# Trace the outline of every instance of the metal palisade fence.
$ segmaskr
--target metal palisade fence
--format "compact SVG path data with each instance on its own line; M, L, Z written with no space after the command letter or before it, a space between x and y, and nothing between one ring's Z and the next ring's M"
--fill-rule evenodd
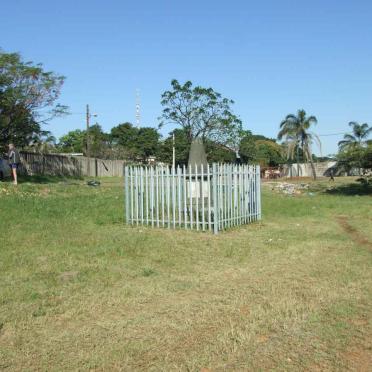
M133 225L146 225L154 227L180 228L196 230L217 232L231 227L249 223L261 219L260 169L258 165L244 165L214 164L210 166L205 166L179 167L173 168L166 166L147 167L135 166L128 166L124 167L125 187L125 214L127 223Z

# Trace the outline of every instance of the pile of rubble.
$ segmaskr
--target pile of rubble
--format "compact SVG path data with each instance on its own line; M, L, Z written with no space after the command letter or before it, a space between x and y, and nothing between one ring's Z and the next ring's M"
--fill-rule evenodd
M288 195L299 195L308 190L309 189L309 185L304 183L297 184L293 183L286 183L282 182L284 183L277 183L273 186L273 190L275 190L281 193Z

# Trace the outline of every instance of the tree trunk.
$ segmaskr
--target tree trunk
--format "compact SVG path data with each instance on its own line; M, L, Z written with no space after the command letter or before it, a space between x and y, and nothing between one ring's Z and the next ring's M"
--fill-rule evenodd
M299 146L297 146L296 154L297 168L297 177L300 177L299 168Z
M311 158L310 161L311 167L312 169L313 179L316 180L316 173L314 164Z

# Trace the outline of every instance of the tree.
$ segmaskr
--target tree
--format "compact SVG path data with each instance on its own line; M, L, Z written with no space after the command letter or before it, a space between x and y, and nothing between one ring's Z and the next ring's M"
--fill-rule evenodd
M98 124L93 124L89 129L89 136L91 151L91 155L94 157L106 158L110 157L110 138L109 134L103 132L102 127ZM87 144L87 132L84 130L78 130L71 131L66 134L59 139L58 148L60 152L64 152L71 153L69 152L85 153Z
M164 108L162 113L160 126L167 124L175 124L181 126L186 132L187 138L190 143L195 138L202 138L203 141L208 140L235 148L241 131L242 123L240 119L232 113L231 106L234 102L231 100L222 97L220 93L215 92L212 88L204 88L199 86L193 87L191 82L189 81L182 85L176 80L172 80L171 84L172 89L163 93L161 103Z
M158 146L160 137L160 135L155 128L147 127L143 127L138 130L136 144L138 151L140 157L145 160L150 156L155 156L158 150Z
M243 131L242 136L239 147L239 154L243 162L246 163L254 162L256 159L257 151L255 142L255 138L251 131Z
M278 139L281 140L284 138L288 147L288 159L293 158L296 152L297 170L299 176L299 161L300 149L302 150L304 157L307 162L310 162L314 179L316 179L316 174L312 156L311 146L314 141L316 141L320 148L320 141L318 136L312 132L309 132L310 127L317 124L317 120L315 116L310 116L308 118L304 109L298 110L297 115L291 114L287 115L280 125L280 130L278 134Z
M150 156L154 156L158 152L160 135L155 128L148 127L136 128L130 123L127 122L112 128L110 136L114 146L118 146L125 149L128 157L134 160L138 160L138 158L145 160Z
M353 146L347 147L338 153L336 157L337 163L337 169L340 171L344 171L349 172L353 169L359 169L359 174L362 175L362 169L372 169L372 144L368 144L368 145L364 147L360 146Z
M362 166L365 170L366 169L372 170L372 142L369 142L365 148L364 149L364 154L362 162Z
M6 53L0 50L0 147L4 147L6 143L12 142L21 147L37 141L39 136L44 136L47 132L42 130L42 125L46 123L51 119L55 117L66 113L67 108L57 103L63 83L65 78L50 71L44 71L43 66L32 62L24 62L18 53Z
M110 134L112 144L116 152L125 158L133 160L137 159L139 155L137 145L137 141L138 129L128 122L124 122L112 128Z
M185 165L188 163L188 159L190 148L190 143L188 139L186 131L183 129L174 129L164 141L160 142L158 154L159 161L167 163L172 165L173 147L173 134L175 139L175 161L176 165Z
M256 154L256 160L261 166L265 166L274 167L279 165L283 163L283 149L279 144L274 141L270 140L258 140L255 142Z
M102 130L102 127L97 123L89 127L89 136L91 155L94 157L106 159L106 158L110 158L111 153L110 142L110 136ZM84 148L86 148L86 135L84 141Z
M345 149L363 145L367 143L366 142L369 136L372 132L372 127L369 128L369 125L366 123L362 124L352 121L353 122L349 122L349 125L352 129L352 134L346 134L344 135L344 139L338 143L340 150L344 150Z
M339 152L336 157L337 161L336 168L338 172L343 171L348 173L356 169L359 169L359 174L360 178L356 180L361 183L367 193L371 193L372 189L372 177L371 173L372 165L372 143L367 141L365 146L348 146Z
M61 152L65 152L70 153L72 152L81 153L85 152L86 148L86 131L84 131L77 129L78 130L71 131L66 134L59 139L58 147Z
M206 153L208 161L212 162L223 163L233 163L236 159L236 152L232 149L221 144L210 141L207 140L205 146Z
M112 140L113 144L125 147L133 147L133 146L136 141L138 130L138 129L133 126L134 125L128 122L124 123L120 124L115 127L112 128L110 133Z
M25 147L25 150L44 154L50 153L54 151L56 151L56 138L52 135L51 135L49 131L43 131L40 135L35 138L33 142L29 143L29 145Z
M252 163L258 163L262 166L276 166L284 162L282 157L283 149L281 145L280 145L273 139L268 138L262 135L255 135L250 131L244 131L240 144L239 153L243 162Z
M361 124L354 122L349 122L349 125L352 129L352 134L345 134L343 140L338 143L339 149L339 154L337 155L338 167L349 172L353 168L358 168L360 176L362 173L362 169L370 168L372 165L368 161L370 157L372 147L368 138L372 131L372 130L367 123Z

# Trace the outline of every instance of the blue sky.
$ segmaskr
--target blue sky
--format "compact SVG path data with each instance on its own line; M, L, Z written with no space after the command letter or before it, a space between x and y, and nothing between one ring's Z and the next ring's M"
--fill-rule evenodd
M245 128L270 137L276 137L279 123L285 115L302 108L319 119L315 132L321 135L346 132L350 120L372 123L372 1L330 0L295 1L283 0L242 1L194 0L185 1L67 0L57 2L42 0L3 0L1 6L0 47L8 52L18 51L28 60L43 63L46 69L63 74L67 77L60 102L69 106L73 115L56 119L47 126L58 137L70 130L85 127L84 109L87 102L98 115L97 120L106 131L123 121L135 122L135 90L140 88L142 125L156 127L161 110L160 94L169 87L171 79L190 80L198 85L209 86L235 101L234 110L242 119ZM335 153L340 136L322 136L323 154ZM167 133L172 128L165 128L163 134Z

